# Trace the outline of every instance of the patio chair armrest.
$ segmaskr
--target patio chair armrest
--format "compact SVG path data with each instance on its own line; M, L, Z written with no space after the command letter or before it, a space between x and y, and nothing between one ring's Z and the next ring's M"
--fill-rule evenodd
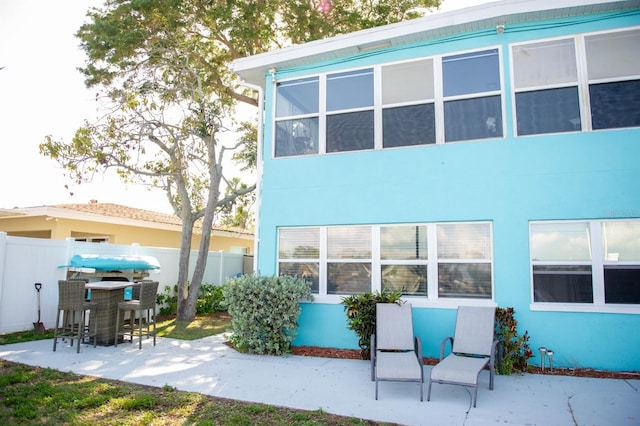
M453 346L454 338L450 336L445 338L441 342L439 359L441 362L444 358L444 353L447 340L448 341L450 341L451 347L452 348Z
M370 349L371 371L371 381L375 381L375 369L376 355L375 338L375 334L372 334L370 338Z
M494 340L492 344L490 359L490 367L492 372L494 369L496 358L500 372L501 371L502 357L502 356L500 352L499 342L498 340Z
M415 336L414 339L414 349L419 360L421 365L423 364L423 356L421 340L419 336Z
M494 340L492 344L490 359L489 366L490 378L489 389L492 390L494 389L495 361L495 357L498 350L499 340ZM501 371L501 356L498 357L499 370Z

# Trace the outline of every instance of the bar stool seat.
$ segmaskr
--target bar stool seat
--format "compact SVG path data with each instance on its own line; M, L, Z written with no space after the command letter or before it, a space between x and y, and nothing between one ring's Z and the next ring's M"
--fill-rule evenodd
M77 341L77 352L80 353L80 344L84 339L93 337L93 346L96 347L97 339L97 318L94 322L94 330L91 331L88 324L88 319L87 312L95 312L98 308L96 303L85 300L85 286L86 282L83 280L61 280L58 282L59 296L59 300L54 335L53 351L56 351L58 338L69 338L71 347L76 339ZM62 316L62 325L60 322Z
M155 281L144 281L139 284L140 291L138 299L133 299L129 301L120 302L118 305L115 330L115 346L117 346L119 337L129 336L132 344L135 335L139 335L139 349L141 349L143 335L148 337L153 336L153 345L156 346L156 299L159 282ZM125 312L129 312L129 318L127 323L124 314ZM119 323L122 317L122 324Z

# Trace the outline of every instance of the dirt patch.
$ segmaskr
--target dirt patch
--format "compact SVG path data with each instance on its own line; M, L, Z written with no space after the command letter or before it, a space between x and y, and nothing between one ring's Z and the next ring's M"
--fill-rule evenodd
M640 380L640 372L620 372L590 369L580 369L554 368L552 372L549 368L545 368L544 373L539 367L529 366L528 373L538 374L598 378L627 379L636 380ZM332 358L355 359L360 359L360 351L309 346L295 346L293 349L293 355ZM438 359L432 358L424 358L424 365L435 365Z

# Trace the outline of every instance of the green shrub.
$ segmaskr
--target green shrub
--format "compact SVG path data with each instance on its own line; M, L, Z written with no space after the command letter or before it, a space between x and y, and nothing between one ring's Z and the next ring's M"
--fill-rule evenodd
M354 331L358 337L358 342L360 349L360 355L362 359L370 359L370 355L371 335L375 333L376 311L376 303L397 303L401 297L401 292L377 292L373 293L369 292L362 294L357 294L341 298L347 318L347 325L349 329Z
M169 286L165 286L164 293L158 293L156 297L156 302L159 308L159 315L173 315L177 313L177 285L174 285L173 289Z
M522 335L518 336L517 326L517 322L514 315L516 311L512 307L507 308L496 308L495 327L495 332L496 338L499 342L499 359L497 365L498 374L510 375L514 373L522 373L527 371L528 361L533 355L528 343L530 337L527 331Z
M198 298L196 302L196 315L206 315L218 311L224 311L226 308L223 293L223 286L219 286L212 284L203 284L200 286ZM174 315L177 311L177 285L174 285L172 289L170 286L165 286L164 293L159 293L156 297L156 301L159 307L159 315Z
M209 314L214 312L226 310L226 307L223 293L224 289L224 285L219 286L211 284L201 284L199 295L197 302L196 311L199 314Z
M232 317L232 328L233 334L231 340L235 347L240 351L260 354L272 354L279 355L291 352L291 343L296 336L297 320L301 310L299 303L301 299L311 300L313 297L310 290L311 284L303 279L289 276L273 277L250 275L244 275L238 278L230 279L225 285L223 293L228 312Z

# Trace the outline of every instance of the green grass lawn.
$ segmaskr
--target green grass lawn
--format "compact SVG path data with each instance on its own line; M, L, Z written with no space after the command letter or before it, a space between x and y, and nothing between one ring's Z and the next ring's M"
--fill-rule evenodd
M212 397L198 393L178 391L169 386L159 388L72 374L0 360L0 424L25 425L207 425L375 425L380 423L328 414L322 411L305 411ZM231 318L225 313L217 313L206 316L199 316L188 324L177 323L174 317L158 317L157 330L159 336L191 340L231 330ZM0 345L54 337L52 332L40 333L30 330L25 332L0 335Z
M0 360L0 424L7 425L228 425L364 425L377 423L328 414L322 411L304 411L212 397L198 393L178 391L168 386L159 388L72 374Z
M156 326L157 336L186 340L193 340L230 331L231 331L231 317L225 312L216 312L209 315L198 315L193 321L186 323L181 323L176 321L175 316L158 316ZM21 332L0 335L0 345L16 343L35 340L50 339L54 337L53 329L42 332L38 332L34 330L29 330Z

